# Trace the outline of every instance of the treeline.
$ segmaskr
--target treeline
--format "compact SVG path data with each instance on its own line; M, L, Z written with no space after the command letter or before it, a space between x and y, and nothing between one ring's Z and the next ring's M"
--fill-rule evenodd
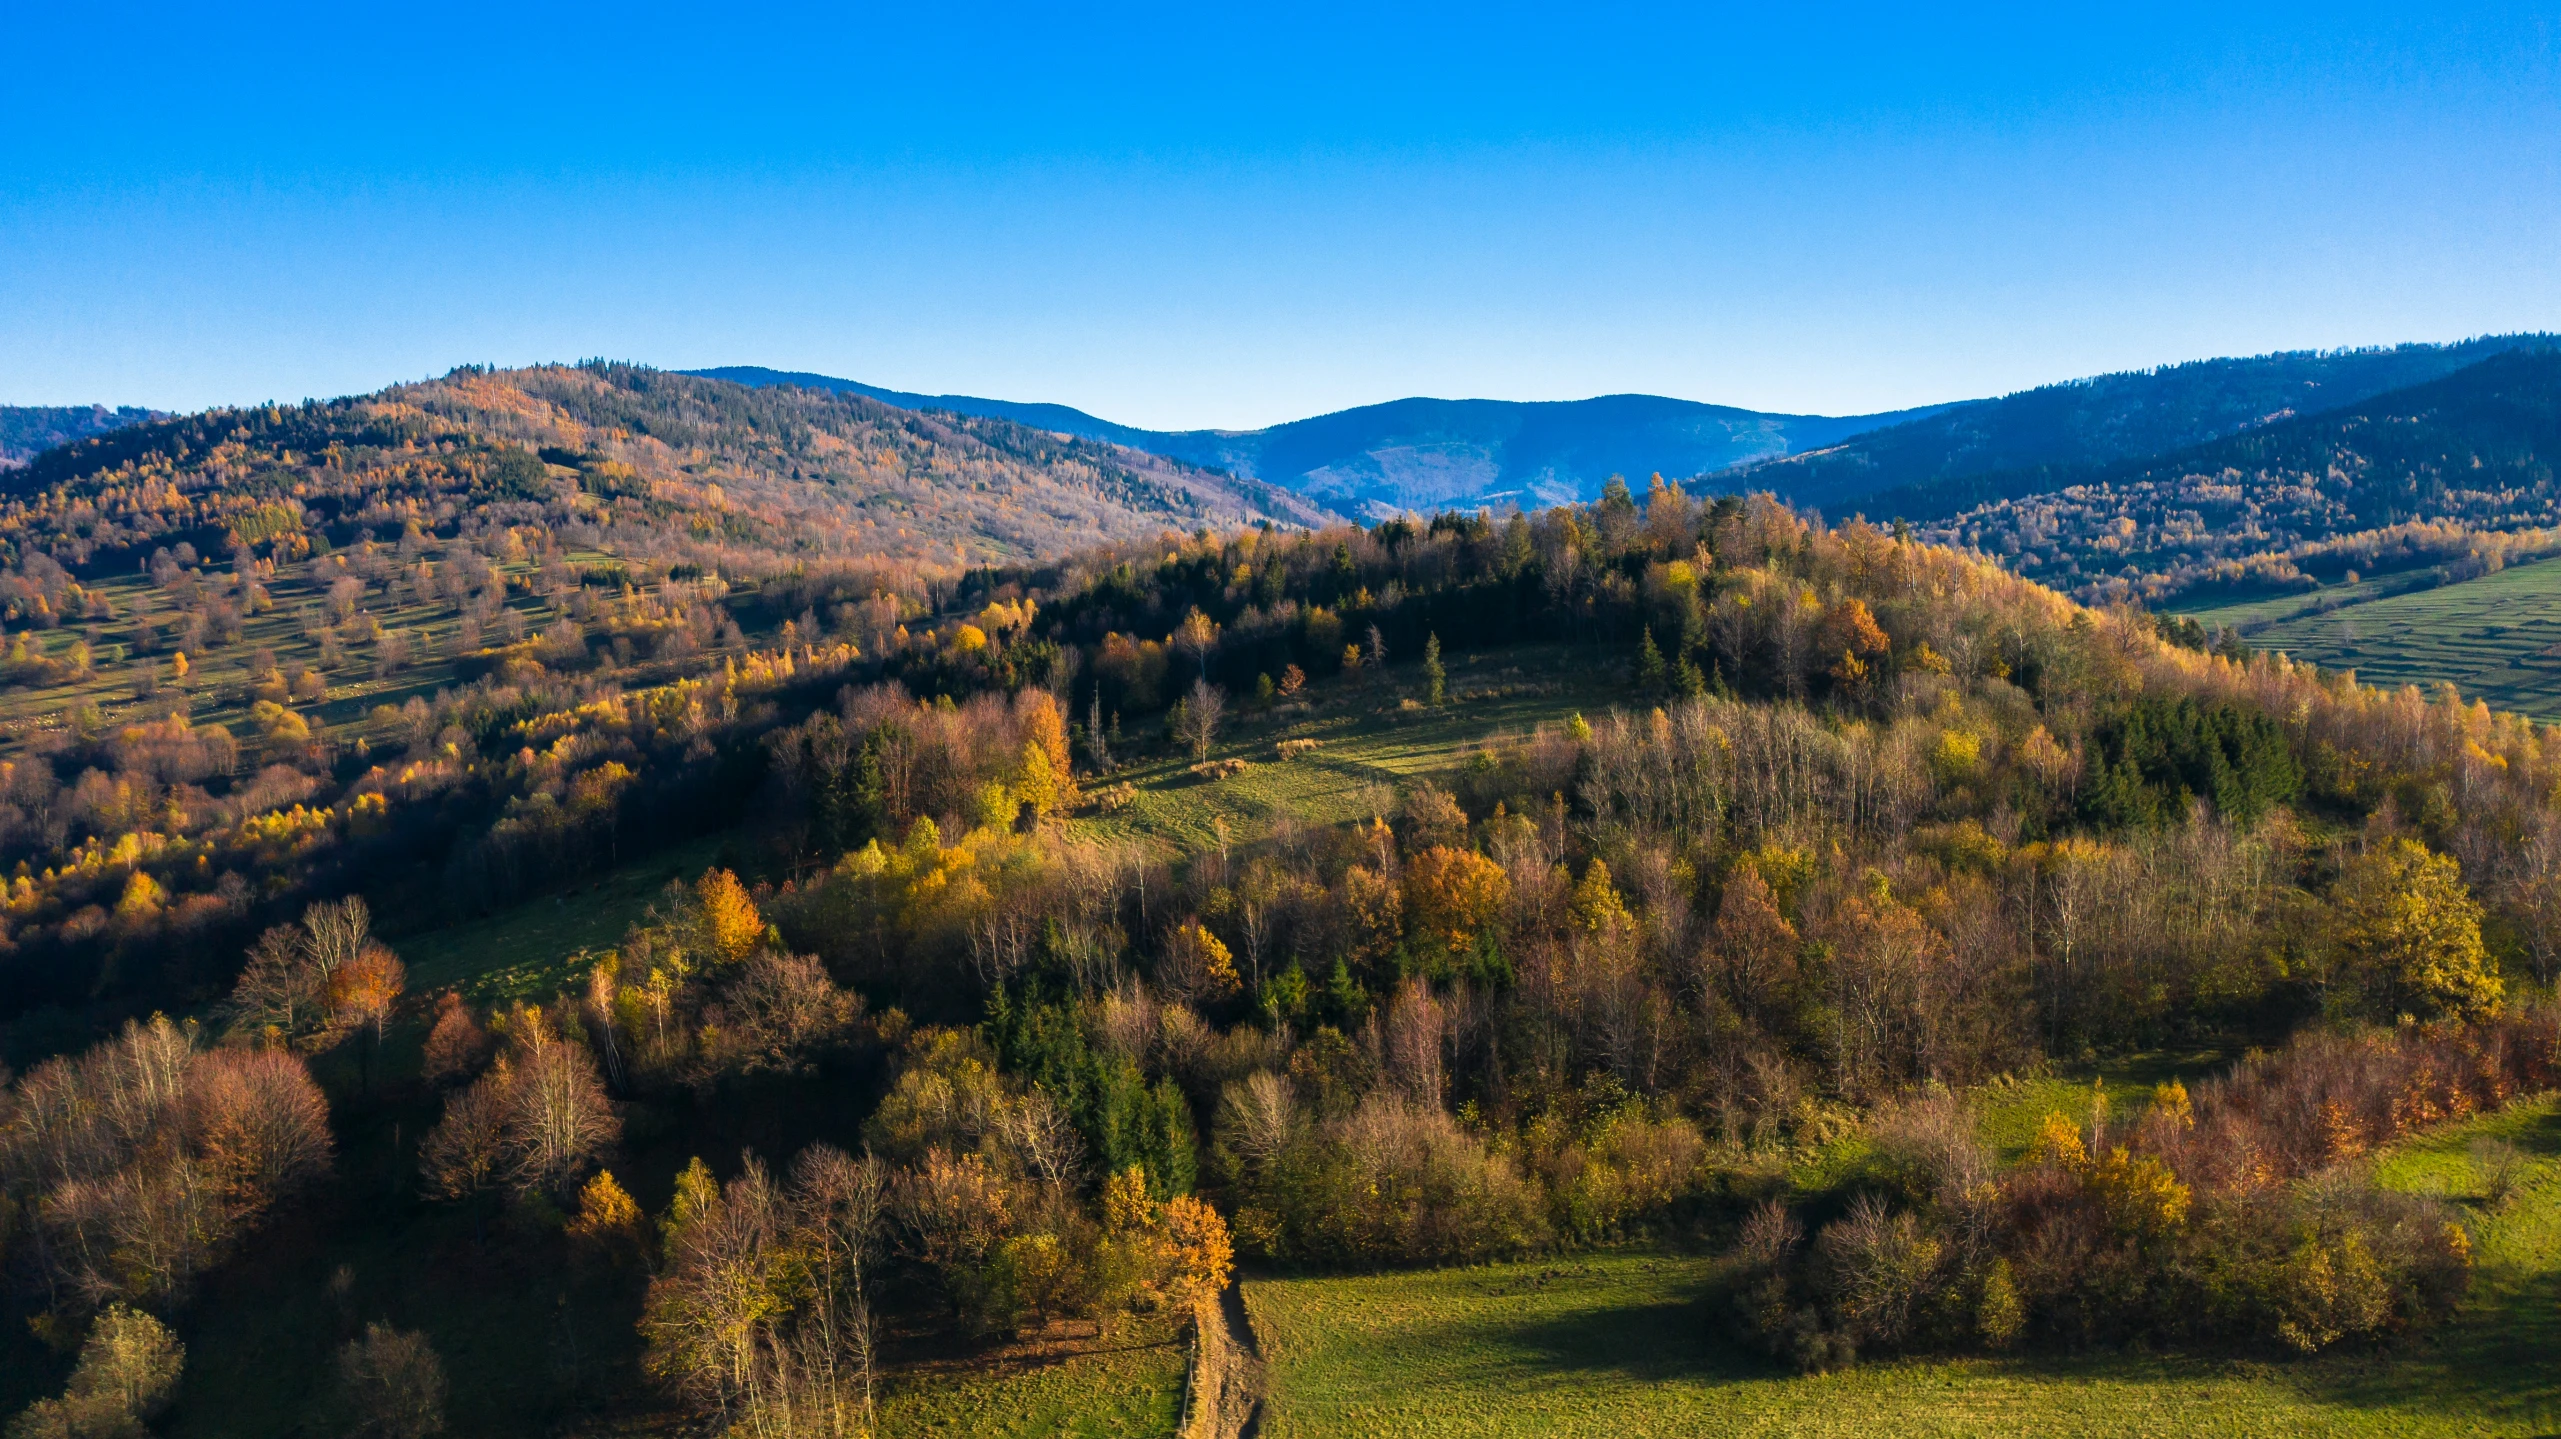
M2300 583L2296 552L2319 563L2325 543L2412 525L2452 525L2483 532L2551 528L2561 517L2549 456L2561 434L2561 354L2542 344L2500 354L2456 373L2324 413L2285 416L2205 444L2114 463L1996 473L1868 496L1863 503L1879 513L1910 515L1933 540L1967 546L2091 603L2161 599L2206 587Z

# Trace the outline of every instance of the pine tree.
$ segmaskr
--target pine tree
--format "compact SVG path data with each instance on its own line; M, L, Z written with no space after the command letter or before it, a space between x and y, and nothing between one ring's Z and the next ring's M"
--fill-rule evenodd
M1666 673L1665 661L1649 626L1643 632L1637 668L1637 684L1640 691L1648 694L1660 692L1665 687Z
M1436 633L1428 633L1426 643L1423 668L1427 686L1429 705L1438 706L1444 702L1446 687L1446 673L1441 658L1441 645Z

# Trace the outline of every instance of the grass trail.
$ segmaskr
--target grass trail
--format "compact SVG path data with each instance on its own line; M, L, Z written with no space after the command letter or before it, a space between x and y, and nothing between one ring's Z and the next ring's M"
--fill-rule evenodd
M880 1424L885 1439L936 1439L936 1435L977 1439L1134 1439L1138 1436L1171 1436L1178 1421L1186 1352L1170 1332L1135 1332L1102 1346L1040 1358L1015 1366L914 1372L891 1379L883 1401Z
M671 880L690 881L718 861L729 834L716 834L660 851L644 862L630 864L592 882L532 899L482 918L388 940L407 965L410 990L420 993L457 985L467 1000L482 1006L516 1000L547 1000L569 981L583 952L614 947Z

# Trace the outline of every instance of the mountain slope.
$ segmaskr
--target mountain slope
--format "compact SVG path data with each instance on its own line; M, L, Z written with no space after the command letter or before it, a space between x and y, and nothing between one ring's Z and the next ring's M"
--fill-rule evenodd
M314 524L376 526L534 523L581 528L594 542L642 553L690 552L714 564L863 556L968 564L1037 558L1100 541L1270 519L1288 525L1322 520L1323 511L1288 493L1109 444L1060 436L999 419L924 414L853 395L794 389L763 390L621 364L463 371L435 380L324 403L219 411L146 424L49 450L0 486L0 535L17 554L40 549L75 567L98 555Z
M1970 497L1981 501L1924 527L1931 536L1984 549L2047 583L2097 599L2102 589L2154 599L2188 587L2223 569L2239 577L2245 561L2354 534L2424 522L2495 531L2561 524L2561 486L2555 485L2554 462L2561 454L2561 350L2546 346L2503 353L2438 379L2162 455L2075 470L2037 469L1908 488L1872 497L1876 512L1926 518L1933 506Z
M163 417L162 412L128 406L89 405L85 406L0 406L0 470L23 464L47 448L95 434Z
M759 366L728 366L682 372L758 388L788 386L861 395L895 407L913 410L942 410L961 415L1009 420L1037 428L1163 454L1157 443L1169 437L1164 433L1113 423L1065 405L997 400L961 395L932 395L894 390L815 373L778 371Z
M1248 431L1148 431L1112 423L1065 406L912 394L814 374L731 367L690 372L762 387L787 385L854 393L905 407L998 417L1114 443L1284 486L1334 507L1377 517L1404 511L1514 504L1526 507L1593 498L1610 475L1686 477L1815 446L1835 445L1865 431L1938 413L1945 405L1853 418L1774 414L1655 396L1615 395L1577 401L1541 402L1408 398Z
M1857 436L1842 444L1759 462L1736 481L1747 488L1769 488L1796 502L1917 518L1949 512L1988 497L1977 487L1935 506L1924 492L1933 483L2006 472L2094 465L2154 455L2302 414L2316 413L2438 378L2501 352L2551 343L2553 337L2532 334L2481 338L2450 345L2410 345L2342 352L2288 352L2248 358L2215 359L2056 384L1970 405Z

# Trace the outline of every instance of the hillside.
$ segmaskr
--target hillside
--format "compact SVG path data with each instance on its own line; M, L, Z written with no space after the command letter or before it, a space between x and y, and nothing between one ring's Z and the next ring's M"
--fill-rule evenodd
M2554 484L2554 459L2561 454L2561 351L2543 347L2507 352L2432 381L2162 455L2066 472L2045 470L1999 475L1871 497L1883 512L1908 514L1935 499L1976 501L1925 526L1931 535L1987 551L2019 571L2089 598L2161 598L2216 586L2243 590L2308 584L2303 567L2375 569L2402 530L2453 525L2459 551L2465 532L2512 530L2561 522L2561 491Z
M547 517L617 549L808 558L878 557L948 564L1024 558L1169 528L1318 520L1322 512L1285 493L1118 447L1056 436L1002 420L917 414L856 396L793 389L763 390L632 366L599 364L494 372L469 369L362 397L171 418L60 449L11 479L0 502L0 538L20 554L39 548L76 567L109 550L135 558L165 536L206 542L247 522L258 533L316 525L394 523L412 514L431 525Z
M2117 1375L2194 1428L2192 1377L2286 1361L2313 1378L2235 1396L2280 1423L2347 1367L2413 1378L2437 1335L2498 1366L2477 1315L2549 1311L2544 1195L2561 967L2561 756L2518 718L2369 688L2271 656L2206 652L2142 614L2092 610L1978 557L1857 522L1827 527L1762 496L1696 501L1669 484L1535 513L1149 536L966 573L792 558L702 487L613 519L632 462L493 445L416 403L335 454L291 442L329 407L149 431L133 459L25 506L16 536L93 543L86 579L28 551L7 575L16 731L0 764L0 1009L14 1073L0 1081L0 1194L11 1216L0 1403L53 1421L104 1395L148 1395L165 1433L246 1436L405 1402L471 1434L646 1433L880 1413L887 1433L1163 1430L1184 1346L1241 1298L1272 1339L1270 1433L1421 1427L1617 1432L1635 1389L1577 1368L1615 1352L1695 1427L1852 1396L1885 1415L1912 1385L1985 1373L2036 1422L2100 1423L2080 1381ZM569 435L552 399L604 379L575 371L450 382L483 415ZM776 425L731 423L676 455L745 476ZM226 570L161 526L130 567L146 517L180 509L238 539ZM2410 1182L2398 1155L2453 1142L2463 1188ZM1479 1414L1378 1384L1394 1366L1425 1391L1473 1373ZM223 484L300 502L262 524ZM676 389L710 408L765 391Z
M0 860L25 878L0 934L0 1054L22 1052L17 1023L107 1024L131 1010L199 1002L256 927L361 874L389 921L468 912L742 814L777 701L804 707L833 695L849 665L890 660L969 563L1052 555L1065 546L1316 514L1293 496L1122 449L993 420L922 415L852 396L766 391L618 365L456 374L355 399L161 419L52 449L0 483L0 598L9 628L0 665ZM583 779L540 755L560 743L616 753L610 772ZM149 902L115 918L137 851L158 856ZM505 761L536 736L518 723L547 708L562 713L519 764ZM140 942L164 957L139 968L110 957ZM1008 658L1015 683L1038 674L1038 652ZM711 682L733 697L727 710L701 697Z
M111 407L100 405L51 407L0 405L0 471L23 464L45 449L80 438L163 417L161 412L131 406Z
M1594 499L1609 476L1692 475L1720 471L1754 459L1838 443L1849 436L1943 410L1944 405L1853 418L1774 414L1654 396L1620 395L1559 403L1407 398L1249 431L1149 431L1113 424L1067 407L897 392L817 375L733 367L695 372L750 384L803 386L857 393L911 408L991 415L1127 446L1277 484L1341 510L1377 518L1446 508L1535 507Z
M2150 456L2430 381L2506 350L2549 344L2551 336L2515 334L2444 345L2411 344L2367 350L2287 353L2200 361L2067 382L1973 403L1859 436L1845 443L1758 463L1731 481L1740 488L1769 488L1796 503L1918 520L1943 515L1986 498L2060 488L2070 470Z

